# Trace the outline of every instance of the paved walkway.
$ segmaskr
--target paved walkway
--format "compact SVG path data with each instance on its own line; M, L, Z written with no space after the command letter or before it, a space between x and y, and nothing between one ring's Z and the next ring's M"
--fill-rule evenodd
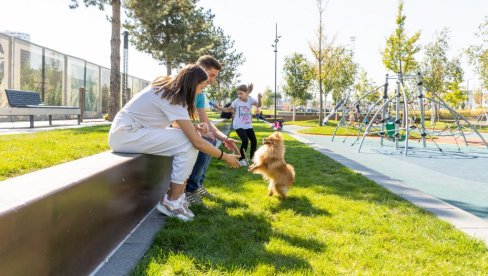
M284 130L296 138L335 160L369 178L400 196L450 222L459 229L469 234L482 239L488 245L488 149L480 147L475 147L458 152L455 145L440 145L443 151L437 150L433 144L429 143L427 149L423 149L417 142L409 142L408 158L403 155L403 150L397 150L392 142L386 142L382 148L378 139L369 139L364 142L361 153L357 153L359 144L351 146L354 139L350 138L338 137L332 143L332 136L326 136L301 134L296 132L304 127L286 125Z
M0 122L0 135L13 134L25 134L43 131L47 131L55 129L60 129L75 128L106 124L110 124L111 123L102 119L85 119L79 126L76 120L53 120L50 126L48 121L34 121L34 128L29 128L29 121L2 122Z

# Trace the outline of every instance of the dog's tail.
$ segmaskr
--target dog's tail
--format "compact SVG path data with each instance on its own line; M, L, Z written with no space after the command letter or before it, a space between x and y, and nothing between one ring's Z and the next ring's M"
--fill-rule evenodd
M287 167L291 173L293 177L293 181L295 178L295 171L293 166L289 164L286 164Z

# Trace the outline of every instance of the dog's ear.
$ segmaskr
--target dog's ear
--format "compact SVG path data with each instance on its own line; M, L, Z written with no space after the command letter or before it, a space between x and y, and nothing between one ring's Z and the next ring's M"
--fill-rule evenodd
M279 140L283 140L283 137L281 133L277 131L272 135L276 138L275 139Z

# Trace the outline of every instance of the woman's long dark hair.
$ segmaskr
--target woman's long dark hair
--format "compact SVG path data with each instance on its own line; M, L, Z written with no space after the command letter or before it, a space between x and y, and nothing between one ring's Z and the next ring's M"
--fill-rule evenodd
M161 93L161 98L166 99L173 105L181 105L187 107L189 114L192 119L196 119L196 110L194 102L195 102L196 90L197 86L202 82L207 80L208 76L204 69L201 66L193 64L189 64L182 68L178 73L176 77L165 76L163 77L159 77L152 82L151 86L156 89L156 94Z

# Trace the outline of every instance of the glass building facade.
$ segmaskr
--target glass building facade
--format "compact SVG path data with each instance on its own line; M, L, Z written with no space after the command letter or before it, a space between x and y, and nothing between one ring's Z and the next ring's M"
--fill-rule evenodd
M10 89L39 92L44 104L59 106L78 106L79 88L85 87L85 97L84 118L90 119L101 118L108 112L108 108L110 85L110 69L89 62L85 60L60 53L45 47L40 46L21 39L5 35L0 33L0 108L9 107L5 93L5 89ZM128 89L130 97L147 86L151 82L128 75ZM121 91L121 107L123 96Z

